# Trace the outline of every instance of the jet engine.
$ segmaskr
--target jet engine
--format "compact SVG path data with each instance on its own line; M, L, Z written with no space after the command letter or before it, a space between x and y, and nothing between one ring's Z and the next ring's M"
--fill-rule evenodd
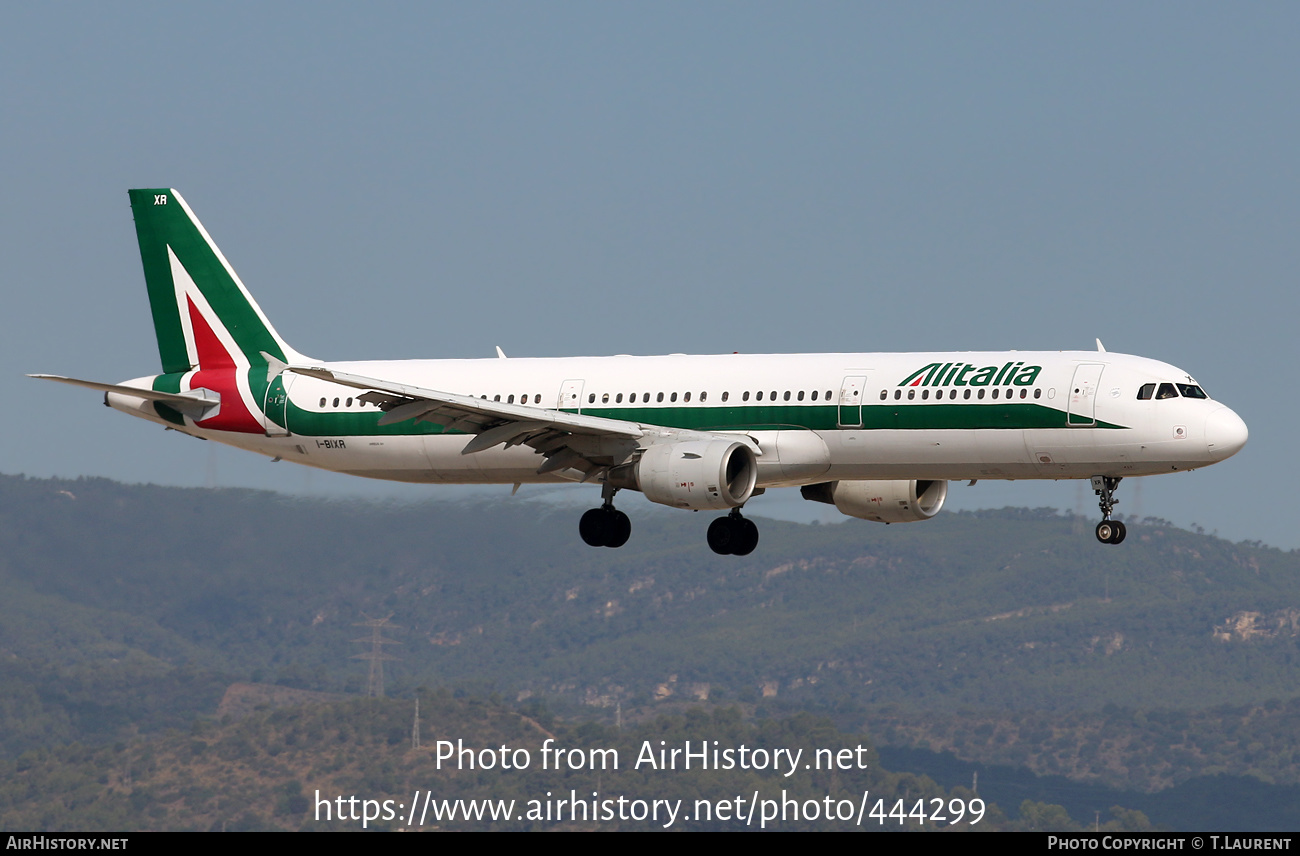
M800 491L805 499L832 504L843 514L862 519L885 523L922 521L934 517L940 510L946 498L949 482L941 480L858 480L827 482L803 486Z
M747 502L754 492L757 474L757 457L750 447L740 442L718 439L657 444L645 449L638 461L611 469L608 482L616 487L640 490L650 501L678 508L697 510L736 508Z

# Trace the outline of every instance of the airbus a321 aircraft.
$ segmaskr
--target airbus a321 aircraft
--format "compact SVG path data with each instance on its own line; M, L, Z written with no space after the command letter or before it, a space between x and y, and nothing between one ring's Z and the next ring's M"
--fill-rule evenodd
M612 504L618 490L639 490L653 502L684 509L729 511L708 526L708 545L719 554L747 555L758 543L758 529L740 511L751 498L773 487L799 487L805 499L832 504L845 515L886 523L928 520L940 511L950 480L1088 478L1101 501L1097 540L1116 545L1126 537L1124 523L1111 519L1121 478L1198 469L1240 451L1249 433L1237 413L1212 399L1185 371L1152 359L1098 351L624 356L545 359L497 359L324 362L299 354L279 336L185 201L173 189L140 189L130 194L163 373L116 384L34 375L103 391L107 405L180 432L323 469L380 479L447 484L585 482L600 486L603 503L582 515L578 532L592 546L620 547L630 538L630 520Z

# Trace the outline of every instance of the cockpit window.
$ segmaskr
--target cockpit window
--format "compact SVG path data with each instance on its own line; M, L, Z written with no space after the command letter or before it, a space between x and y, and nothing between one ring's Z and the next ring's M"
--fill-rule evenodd
M1164 400L1178 397L1178 393L1172 383L1160 383L1156 396L1157 400Z
M1149 400L1153 397L1156 387L1156 383L1149 383L1141 386L1138 392L1137 397L1138 400Z
M1176 386L1183 397L1195 399L1208 399L1207 394L1199 386L1191 384L1177 384Z

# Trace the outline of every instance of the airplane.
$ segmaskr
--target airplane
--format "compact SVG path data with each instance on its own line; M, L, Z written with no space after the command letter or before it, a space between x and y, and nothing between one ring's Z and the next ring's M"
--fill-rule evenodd
M744 556L756 549L759 529L740 510L768 488L798 487L806 500L831 504L845 515L886 524L931 520L945 503L949 481L992 479L1090 479L1103 518L1094 531L1098 542L1118 545L1127 535L1124 522L1112 519L1120 479L1196 469L1229 458L1246 444L1249 429L1235 412L1213 399L1183 370L1156 360L1105 351L1098 339L1096 351L670 355L549 358L497 358L352 362L328 362L306 357L283 341L186 202L174 189L129 190L163 373L110 384L45 374L33 376L103 391L108 406L177 431L300 464L371 478L438 484L590 483L600 486L602 504L580 516L579 535L588 546L620 547L630 538L631 522L613 503L618 490L638 490L653 502L680 509L723 511L707 528L707 543L718 554Z

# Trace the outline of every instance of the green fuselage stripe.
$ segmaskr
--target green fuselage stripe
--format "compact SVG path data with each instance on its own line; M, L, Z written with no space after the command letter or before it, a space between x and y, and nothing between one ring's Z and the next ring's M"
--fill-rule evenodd
M857 408L822 405L751 404L742 406L619 407L597 406L583 407L582 414L667 427L704 431L837 430L1007 430L1067 428L1066 412L1029 402L996 404L946 403L942 404L890 403L861 406L861 425L851 423L857 416ZM290 402L288 417L290 431L307 436L379 436L434 435L447 433L443 426L425 422L417 424L407 422L384 426L377 425L382 413L370 408L358 411L324 412L303 410ZM1099 421L1095 427L1113 429L1126 427ZM841 417L851 424L840 424Z
M181 391L180 384L183 373L178 372L155 376L152 386L154 391L176 393ZM156 402L152 405L159 417L179 426L185 426L184 416L171 407L161 402Z

